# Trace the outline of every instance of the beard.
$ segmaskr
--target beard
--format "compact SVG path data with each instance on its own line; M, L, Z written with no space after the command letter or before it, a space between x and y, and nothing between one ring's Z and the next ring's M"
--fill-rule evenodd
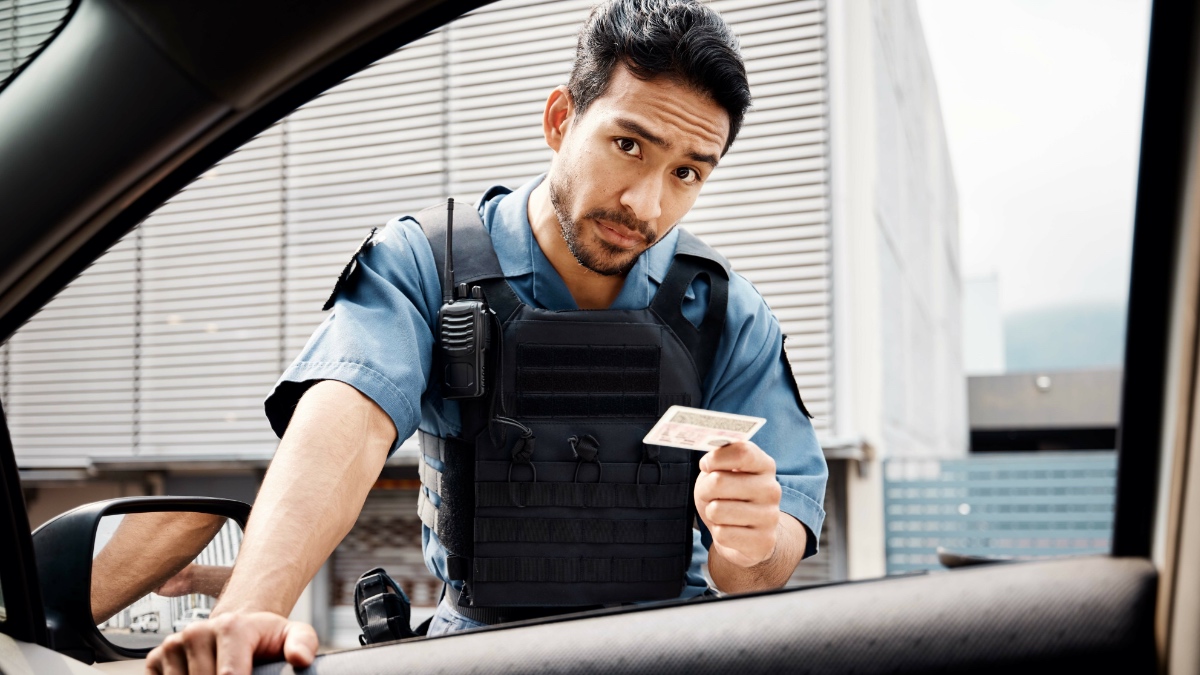
M646 242L645 247L633 251L619 247L594 236L591 241L584 241L583 225L573 217L567 205L572 202L573 190L566 181L561 182L551 179L549 186L550 201L560 224L561 234L571 253L579 264L590 271L606 276L614 276L626 274L636 263L638 256L656 242L657 235L647 222L638 220L624 212L598 208L590 210L583 215L582 219L601 219L623 227L640 235Z

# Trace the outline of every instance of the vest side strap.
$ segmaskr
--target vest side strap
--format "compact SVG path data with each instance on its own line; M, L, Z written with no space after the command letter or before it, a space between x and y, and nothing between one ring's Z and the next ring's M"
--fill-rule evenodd
M435 469L422 459L419 463L419 477L421 482L424 487L440 497L443 497L442 482L442 473Z
M437 535L439 533L438 522L438 513L437 509L427 497L424 489L419 489L418 493L417 512L422 523Z
M417 431L419 446L424 456L438 461L444 464L445 460L444 448L445 446L445 440L437 436L421 431Z

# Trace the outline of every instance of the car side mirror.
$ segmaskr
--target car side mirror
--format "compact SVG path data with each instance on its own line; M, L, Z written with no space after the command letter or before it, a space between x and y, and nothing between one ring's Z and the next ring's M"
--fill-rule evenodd
M90 503L56 517L35 530L32 535L51 648L84 662L143 658L169 634L189 623L206 617L231 572L251 507L240 501L203 497L132 497Z

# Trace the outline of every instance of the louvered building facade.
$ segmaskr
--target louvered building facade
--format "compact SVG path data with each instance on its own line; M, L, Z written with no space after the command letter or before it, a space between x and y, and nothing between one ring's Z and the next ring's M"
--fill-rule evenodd
M4 83L52 37L67 15L71 4L70 0L7 0L0 3L0 84Z
M450 195L470 200L495 183L517 186L545 170L550 158L539 124L547 92L567 79L577 32L593 0L501 0L399 50L310 102L220 162L131 232L0 349L0 387L20 465L31 479L59 480L84 470L91 476L133 471L166 472L265 466L277 443L263 416L262 400L277 377L323 318L319 309L342 265L369 229ZM839 151L830 145L829 16L824 0L711 0L740 37L755 101L742 132L682 224L726 255L763 294L789 337L786 348L803 396L834 456L860 458L862 443L841 418L838 363L851 362L853 341L837 332L833 260L839 214L832 211L831 170ZM825 553L799 574L815 580L845 576L841 480L846 468L834 459ZM8 25L24 26L26 7L67 3L0 2L0 60ZM391 463L412 464L417 450L410 441ZM410 480L400 465L393 488Z

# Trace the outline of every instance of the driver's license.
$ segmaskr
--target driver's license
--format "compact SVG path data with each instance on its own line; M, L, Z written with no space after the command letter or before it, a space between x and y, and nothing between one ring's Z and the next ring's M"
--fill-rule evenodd
M733 442L749 440L766 422L765 418L754 417L673 405L655 425L642 441L647 444L675 447L705 452Z

